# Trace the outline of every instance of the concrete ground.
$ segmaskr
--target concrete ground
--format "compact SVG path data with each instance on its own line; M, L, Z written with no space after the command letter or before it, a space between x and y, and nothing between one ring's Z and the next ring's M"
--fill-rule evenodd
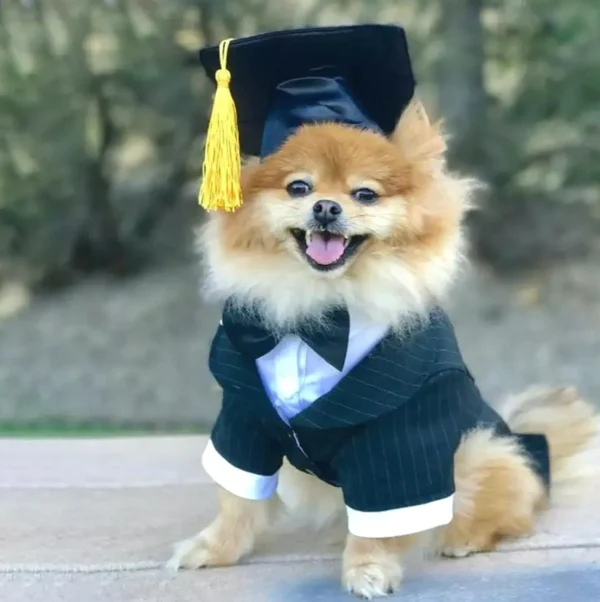
M233 568L171 573L164 568L172 543L193 534L210 520L215 508L215 489L199 466L205 439L201 437L142 438L89 440L0 440L0 601L7 602L211 602L222 599L238 602L333 602L353 599L341 591L338 580L341 533L298 533L291 537L274 537L243 565ZM556 508L541 519L536 535L529 539L507 543L497 552L460 560L440 560L410 567L403 589L394 599L410 602L520 602L524 600L551 602L591 602L600 599L600 518L597 497L584 502L579 509Z

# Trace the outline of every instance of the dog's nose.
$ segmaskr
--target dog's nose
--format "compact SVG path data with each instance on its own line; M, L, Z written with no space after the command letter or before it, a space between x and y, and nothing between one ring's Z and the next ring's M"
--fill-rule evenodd
M323 226L326 226L336 220L342 212L342 208L338 202L327 200L322 200L317 202L313 206L313 215L316 221Z

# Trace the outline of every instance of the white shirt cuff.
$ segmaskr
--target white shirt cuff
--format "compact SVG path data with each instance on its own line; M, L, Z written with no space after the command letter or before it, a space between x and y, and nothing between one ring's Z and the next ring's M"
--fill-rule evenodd
M421 505L378 512L363 512L347 507L348 523L348 531L355 536L367 538L379 538L403 536L418 533L449 524L453 517L453 504L454 494L448 497Z
M252 500L261 500L270 498L275 492L277 488L278 477L277 473L270 476L259 475L244 471L229 463L216 449L211 441L209 441L202 458L203 467L209 476L219 485L231 493L245 499Z

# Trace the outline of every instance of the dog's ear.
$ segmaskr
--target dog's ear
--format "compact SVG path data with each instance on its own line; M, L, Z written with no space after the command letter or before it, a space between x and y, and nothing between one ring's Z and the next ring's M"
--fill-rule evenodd
M431 123L423 105L418 98L414 97L403 113L391 137L392 141L409 161L425 161L438 160L444 157L447 147L445 138L440 123L432 124Z

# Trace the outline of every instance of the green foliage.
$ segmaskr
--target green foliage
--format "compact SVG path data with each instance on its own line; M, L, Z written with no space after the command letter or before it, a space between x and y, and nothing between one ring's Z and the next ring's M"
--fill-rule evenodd
M586 255L597 248L600 237L600 180L597 168L600 158L600 39L600 11L595 0L564 3L546 0L525 3L518 0L504 2L488 2L483 14L485 26L487 116L483 170L491 186L490 201L475 221L474 240L480 255L498 268L507 269L523 268Z
M591 207L600 207L598 179L600 104L600 15L595 0L559 4L555 1L441 0L333 0L325 5L315 0L169 0L0 0L0 280L7 269L24 273L31 281L46 283L94 269L125 271L138 267L140 259L151 258L154 240L168 213L189 201L180 191L198 177L211 88L190 60L193 50L205 43L285 26L369 21L400 22L407 27L421 94L430 106L439 94L441 112L454 124L454 146L463 150L464 166L484 174L493 188L491 216L506 216L506 204L536 200L585 201ZM492 220L491 230L480 223L479 240L504 231ZM474 30L480 19L484 21L481 35ZM552 243L552 232L542 235ZM505 244L499 239L495 253Z
M537 0L528 4L515 0L502 3L486 15L490 26L490 34L487 38L490 76L490 92L493 96L491 115L496 124L497 165L492 183L506 193L535 192L564 201L600 202L596 164L600 159L600 50L600 12L595 0L582 0L575 3L558 3L552 0Z
M153 225L147 213L165 204L163 196L176 194L186 175L189 148L202 129L198 105L199 92L193 89L191 74L184 66L185 51L176 45L175 34L186 25L181 12L157 2L136 3L128 2L48 0L0 5L0 237L3 254L27 269L34 280L66 275L75 267L123 267L131 258L136 241L133 234L140 223L146 224L144 235L151 233ZM129 158L131 182L147 168L160 166L167 188L141 186L137 194L151 200L142 205L119 202L122 175L118 162L134 141L145 150L139 158Z

